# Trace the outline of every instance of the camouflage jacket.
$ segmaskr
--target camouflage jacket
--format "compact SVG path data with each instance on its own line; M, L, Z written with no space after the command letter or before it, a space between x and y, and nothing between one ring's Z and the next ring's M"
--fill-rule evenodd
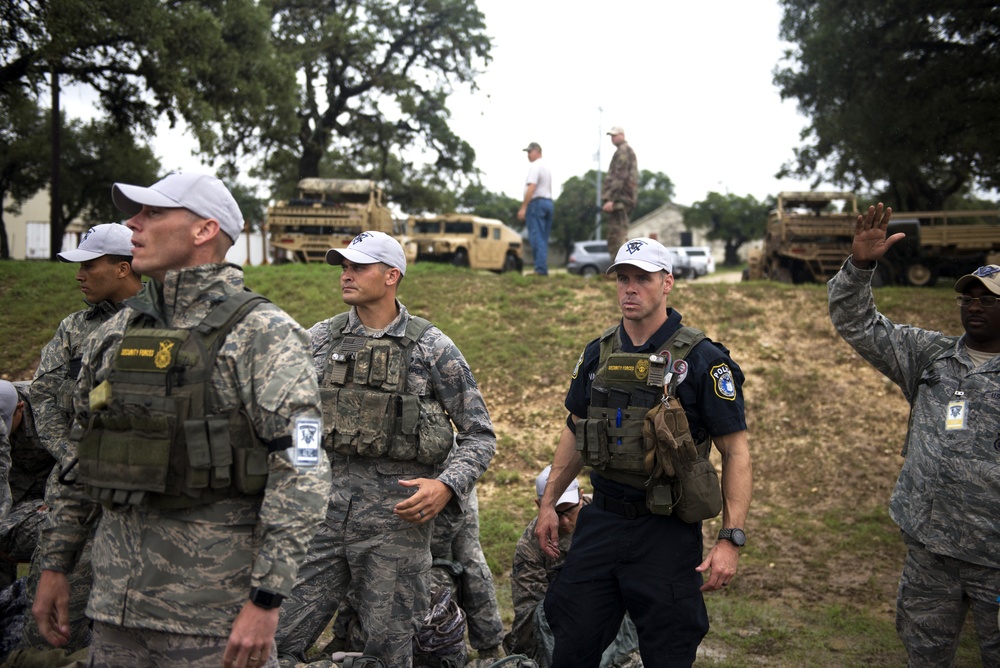
M44 447L38 431L33 409L34 389L33 385L27 382L14 382L20 400L26 402L19 429L13 434L9 435L11 466L9 481L13 504L44 498L46 481L55 464L55 460Z
M618 147L612 158L605 181L602 186L602 202L613 201L616 209L624 209L630 212L634 209L637 203L638 185L639 178L636 155L627 142L623 142Z
M191 509L163 510L140 506L104 508L93 546L94 585L86 613L92 619L121 626L187 634L227 637L252 585L287 595L293 587L298 568L325 508L329 490L329 467L322 455L317 466L295 466L289 450L276 449L268 456L269 478L263 496L238 496ZM266 443L291 435L296 419L320 419L318 387L307 353L308 340L303 329L275 305L262 304L245 316L228 334L217 358L212 379L213 402L219 411L245 410L259 438ZM234 265L213 264L167 272L163 286L150 280L137 296L126 301L127 308L97 330L87 342L75 402L77 422L87 423L89 390L110 377L122 336L131 320L144 313L154 317L160 327L192 328L200 322L223 297L243 289L242 269ZM42 539L42 568L68 573L88 533L90 500L77 485L63 485L50 498L53 509Z
M123 306L105 301L67 316L59 325L53 337L42 350L40 362L31 385L32 405L42 443L53 457L60 460L67 452L69 430L73 414L72 402L84 343L89 335L118 312Z
M516 545L510 579L514 614L511 630L505 637L503 643L505 651L509 654L518 653L528 653L533 655L536 647L534 622L534 616L536 605L545 598L547 590L557 571L562 567L572 543L573 534L559 536L560 556L556 558L549 557L540 547L534 533L537 521L537 517L529 523ZM589 493L582 496L584 505L590 504L592 497Z
M433 394L441 404L457 430L456 446L444 467L422 464L416 461L397 461L384 458L348 457L331 453L333 481L328 517L332 521L344 524L348 541L371 536L373 532L395 531L412 526L392 513L393 507L413 492L397 484L399 479L434 478L446 484L454 493L453 501L463 510L475 483L487 468L495 452L496 439L489 413L467 362L452 341L436 327L430 326L413 345L406 381L406 393L422 396ZM322 377L331 339L329 319L318 323L310 329L314 367L317 377ZM410 317L405 307L397 301L399 315L387 328L373 336L403 337ZM360 336L368 336L353 306L344 332Z
M11 466L10 447L6 424L1 418L0 421L0 519L4 518L8 513L13 505L12 501L12 497L9 485L9 478Z
M1000 355L977 369L968 355L964 337L924 369L920 353L941 334L911 326L895 324L876 310L870 284L873 271L858 269L848 260L828 285L829 305L832 322L839 333L861 356L900 387L912 407L907 453L890 501L890 515L900 528L934 553L993 568L1000 568L1000 405ZM947 421L949 413L959 400L965 402L964 425Z

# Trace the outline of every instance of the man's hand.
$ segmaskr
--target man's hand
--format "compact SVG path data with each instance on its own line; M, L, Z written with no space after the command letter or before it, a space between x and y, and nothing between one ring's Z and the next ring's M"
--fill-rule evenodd
M517 217L519 221L525 221L526 217L526 205L522 205L519 209L517 213Z
M452 488L437 479L419 478L411 480L398 480L399 484L404 487L416 487L417 491L412 496L396 505L393 512L403 519L414 524L422 524L431 520L441 512L454 495Z
M56 647L64 646L70 640L70 631L68 619L68 610L70 594L70 586L67 578L64 573L49 570L42 570L32 609L32 613L35 619L40 633L50 644Z
M728 540L719 540L712 548L706 558L695 570L701 573L711 570L707 582L699 589L703 592L715 591L728 585L735 575L739 557L739 549Z
M228 668L253 668L265 665L270 654L278 622L279 608L268 610L259 607L247 600L233 624L232 630L223 657L223 667Z
M852 244L852 261L858 268L868 268L869 263L877 261L884 255L891 246L904 237L905 233L898 233L886 238L886 229L892 213L891 207L884 208L881 202L876 206L870 206L866 214L859 215L856 223L855 234Z
M609 200L604 202L602 206L602 211L609 213L614 210L614 202Z
M559 545L559 519L554 507L546 505L539 506L539 512L534 533L541 549L549 556L553 558L558 558L560 554Z

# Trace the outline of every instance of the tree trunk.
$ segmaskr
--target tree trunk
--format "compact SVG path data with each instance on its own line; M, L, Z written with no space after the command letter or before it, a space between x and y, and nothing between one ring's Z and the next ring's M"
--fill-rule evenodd
M51 176L50 199L50 260L54 261L58 260L57 254L61 251L61 247L64 227L61 214L60 183L60 138L61 134L59 74L53 69L51 73Z

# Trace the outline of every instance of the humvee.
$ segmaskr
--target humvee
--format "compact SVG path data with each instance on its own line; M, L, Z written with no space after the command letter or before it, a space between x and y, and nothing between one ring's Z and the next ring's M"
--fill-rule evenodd
M409 217L406 224L406 240L416 246L417 261L449 262L457 266L501 272L523 270L522 240L519 234L499 220L483 218L468 214L451 213L429 217Z

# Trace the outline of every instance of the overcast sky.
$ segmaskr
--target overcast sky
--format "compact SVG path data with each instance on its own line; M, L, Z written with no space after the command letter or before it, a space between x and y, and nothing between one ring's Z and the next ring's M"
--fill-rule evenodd
M808 189L808 182L773 177L783 164L791 159L806 119L797 113L795 101L782 101L771 79L788 45L777 38L781 12L776 0L624 0L610 4L561 0L478 0L494 43L491 64L477 80L478 91L459 89L450 98L451 128L474 147L486 187L520 199L528 163L523 149L531 140L540 143L556 184L598 167L597 153L600 148L600 168L605 171L614 149L605 133L613 125L622 125L643 169L667 173L675 185L675 201L687 205L704 198L710 190L763 198L782 190ZM189 154L193 141L181 130L169 131L164 127L153 146L165 169L208 170ZM71 115L85 115L86 102L67 95L66 103Z

